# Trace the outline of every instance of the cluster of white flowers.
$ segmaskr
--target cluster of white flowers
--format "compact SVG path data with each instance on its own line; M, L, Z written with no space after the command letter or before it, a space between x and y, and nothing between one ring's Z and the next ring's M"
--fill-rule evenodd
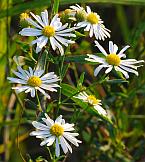
M76 21L75 25L73 27L69 27L69 23L63 24L59 14L57 14L50 20L48 15L48 11L41 12L41 16L33 14L35 13L30 12L30 14L33 18L33 19L25 13L21 15L22 19L29 23L30 27L24 28L18 33L24 36L36 36L36 39L31 42L31 46L32 45L36 44L36 54L42 51L48 43L55 52L58 49L61 55L64 55L64 47L76 42L74 40L70 40L70 37L75 38L76 36L74 33L76 29L84 28L84 32L85 31L89 32L89 36L91 37L95 36L95 43L96 45L104 56L105 57L100 57L96 55L88 54L85 60L92 62L100 63L100 65L96 68L94 72L94 76L97 76L101 69L107 68L105 72L107 74L114 69L121 72L125 77L125 78L129 78L128 72L138 75L137 68L143 65L137 65L144 62L143 60L138 61L134 59L123 59L127 57L124 52L130 47L126 46L117 54L118 46L111 41L109 41L109 54L105 51L103 47L98 43L98 40L105 40L106 37L110 38L110 30L105 27L101 18L96 12L92 12L89 6L86 7L86 10L78 4L74 6L70 6L69 13L72 16L77 19L80 15L80 22ZM42 146L46 144L48 146L52 145L55 141L56 155L57 157L60 156L60 144L65 154L69 151L72 152L72 148L67 140L76 146L78 146L82 142L74 137L80 135L77 133L73 133L70 131L74 131L74 124L69 124L65 122L61 115L54 121L45 113L45 118L42 118L42 122L33 121L32 124L37 130L30 133L30 135L44 140L39 144ZM18 78L8 77L11 83L18 84L11 89L15 89L19 93L24 91L26 93L30 92L31 97L35 97L37 91L41 92L44 95L49 99L51 98L47 91L53 92L57 92L57 88L61 88L57 82L61 79L53 72L51 72L44 74L44 70L40 69L34 70L29 66L29 70L24 70L21 66L17 66L18 72L14 71L13 72ZM88 106L92 106L98 113L103 116L107 116L106 110L102 108L101 100L97 99L94 95L88 94L84 91L73 97L83 101L84 102L88 103Z

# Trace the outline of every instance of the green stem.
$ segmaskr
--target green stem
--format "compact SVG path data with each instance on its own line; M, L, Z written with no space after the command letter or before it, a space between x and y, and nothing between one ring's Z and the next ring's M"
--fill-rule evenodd
M65 56L63 55L61 60L61 64L59 70L60 81L59 84L61 85L63 79L62 76L63 65ZM58 114L61 103L61 97L62 89L60 87L59 91L59 95L58 104L57 114Z
M39 111L42 112L44 111L42 110L39 98L37 90L36 91L36 96L38 104L37 106Z
M51 160L53 161L53 156L52 155L49 147L47 147Z

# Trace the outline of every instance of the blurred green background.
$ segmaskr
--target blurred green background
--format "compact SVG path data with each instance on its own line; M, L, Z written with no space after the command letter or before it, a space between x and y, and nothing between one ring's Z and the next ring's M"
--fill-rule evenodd
M140 76L138 77L131 75L129 83L119 84L103 84L90 90L95 94L98 93L104 100L104 101L114 115L114 128L111 126L102 122L90 115L84 112L84 115L80 116L78 124L79 130L83 143L66 161L71 162L145 162L145 81L145 68L143 67L139 69ZM30 157L35 161L40 161L35 159L41 155L49 158L47 150L39 146L40 141L28 136L32 128L30 124L32 120L35 120L35 109L31 109L31 105L25 105L26 108L23 113L23 117L21 117L22 111L23 100L19 100L15 94L11 91L11 87L6 78L11 74L11 69L16 67L13 60L13 56L27 56L26 51L25 50L32 38L24 39L17 34L21 29L19 22L19 15L23 12L35 11L35 12L40 13L43 9L51 7L51 0L0 0L0 161L11 162L22 162L21 153L29 161ZM106 27L111 30L111 38L120 48L128 44L132 47L127 52L127 58L145 59L145 0L64 0L60 0L60 4L59 11L69 8L70 4L80 3L84 6L89 5L93 11L97 12L104 21ZM86 76L85 85L91 84L95 79L93 76L93 70L92 66L86 64L82 65L72 63L70 68L68 70L65 81L74 86L79 74L85 70L87 75ZM93 41L88 38L80 39L72 48L72 55L86 54L98 50L92 46ZM100 43L108 50L108 40ZM24 99L24 95L21 94L21 99ZM71 78L72 70L74 79ZM16 144L18 139L20 146ZM19 130L19 138L17 138L18 134L18 128ZM21 125L18 124L21 118ZM21 44L24 40L25 44Z

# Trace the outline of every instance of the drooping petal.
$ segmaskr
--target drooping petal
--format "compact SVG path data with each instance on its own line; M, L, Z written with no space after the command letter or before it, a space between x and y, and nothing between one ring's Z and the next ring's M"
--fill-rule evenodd
M56 144L55 151L56 157L59 157L60 155L60 150L58 138L56 138Z

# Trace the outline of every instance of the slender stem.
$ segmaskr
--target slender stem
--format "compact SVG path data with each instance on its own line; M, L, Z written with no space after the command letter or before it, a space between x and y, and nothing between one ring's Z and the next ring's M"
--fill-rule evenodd
M38 105L38 109L41 113L42 112L44 111L42 110L39 98L37 90L36 91L36 96L38 104L37 107Z
M63 79L62 76L63 65L65 56L63 54L62 58L61 63L59 70L60 81L59 84L61 85ZM61 95L62 91L60 87L59 91L59 95L58 104L57 115L59 113L59 109L61 104Z
M49 147L47 147L51 160L53 160L53 156L52 155Z

